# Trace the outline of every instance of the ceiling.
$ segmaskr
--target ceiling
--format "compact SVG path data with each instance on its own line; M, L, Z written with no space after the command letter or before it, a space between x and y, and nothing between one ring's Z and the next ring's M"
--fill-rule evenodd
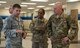
M20 4L20 6L22 2L31 3L37 3L35 5L33 4L31 5L27 4L26 3L27 7L22 7L22 10L31 10L27 8L35 8L32 10L38 9L37 5L38 6L46 6L42 8L49 8L53 6L48 4L50 4L54 3L58 1L62 2L63 4L63 5L67 3L65 2L69 0L48 0L48 2L40 2L28 0L0 0L1 1L6 1L8 3L0 3L1 5L0 4L0 9L3 9L8 8L12 5L16 3ZM24 4L23 3L23 5L24 5ZM79 0L79 1L80 1L80 0Z
M39 9L38 8L37 6L46 6L44 8L48 7L52 7L52 6L48 4L56 3L54 2L58 1L62 2L64 4L67 2L64 0L48 0L48 2L39 2L28 0L0 0L1 1L6 1L8 3L0 3L1 5L0 4L0 9L9 8L9 6L13 5L13 4L17 3L21 5L22 2L33 3L37 3L34 5L27 5L27 7L22 7L23 10L27 9L26 10L29 8Z

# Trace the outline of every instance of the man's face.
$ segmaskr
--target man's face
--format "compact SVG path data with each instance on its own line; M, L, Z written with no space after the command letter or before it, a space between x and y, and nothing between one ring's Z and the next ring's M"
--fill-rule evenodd
M60 5L56 5L55 4L54 9L55 14L61 14L62 12L62 7Z
M21 11L21 8L15 8L13 9L13 13L15 16L19 16Z
M45 13L41 10L38 11L38 16L41 18L43 18L44 14Z

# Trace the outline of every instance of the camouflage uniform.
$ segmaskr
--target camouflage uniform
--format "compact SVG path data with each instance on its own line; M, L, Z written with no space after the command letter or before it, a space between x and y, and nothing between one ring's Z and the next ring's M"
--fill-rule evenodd
M70 42L69 41L73 39L77 33L78 31L78 29L77 24L75 20L71 21L67 16L66 18L64 14L60 15L62 16L58 16L55 14L51 16L47 24L48 34L51 40L52 48L69 48L69 44ZM70 40L66 43L68 44L63 44L62 40L64 37L68 37ZM71 30L70 31L70 32L67 31Z
M45 26L47 22L47 20L43 18L44 19L40 19L37 17L38 18L34 18L36 19L32 21L30 25L31 32L33 33L32 38L32 48L47 48L48 46L47 40L48 42L47 33L45 27Z
M6 18L5 22L6 22L3 29L4 29L4 31L6 38L6 48L22 48L22 33L16 33L16 29L24 30L23 29L23 22L20 18L16 19L17 18L13 15L9 16L8 18Z
M3 21L1 17L0 18L0 45L1 43L1 32L3 25Z

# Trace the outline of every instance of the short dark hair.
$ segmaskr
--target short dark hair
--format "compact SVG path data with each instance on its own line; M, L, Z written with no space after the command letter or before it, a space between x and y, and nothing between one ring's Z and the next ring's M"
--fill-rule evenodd
M42 8L41 8L37 11L42 10L45 15L45 10Z
M20 8L21 10L21 6L18 4L14 4L12 8L14 9L15 8Z

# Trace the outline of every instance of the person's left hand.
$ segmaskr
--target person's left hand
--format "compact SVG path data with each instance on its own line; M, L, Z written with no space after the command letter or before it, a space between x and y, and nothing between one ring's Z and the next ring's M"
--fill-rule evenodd
M69 42L69 38L68 37L64 37L62 40L62 44L68 44Z
M17 33L22 33L24 31L17 29L16 30Z

